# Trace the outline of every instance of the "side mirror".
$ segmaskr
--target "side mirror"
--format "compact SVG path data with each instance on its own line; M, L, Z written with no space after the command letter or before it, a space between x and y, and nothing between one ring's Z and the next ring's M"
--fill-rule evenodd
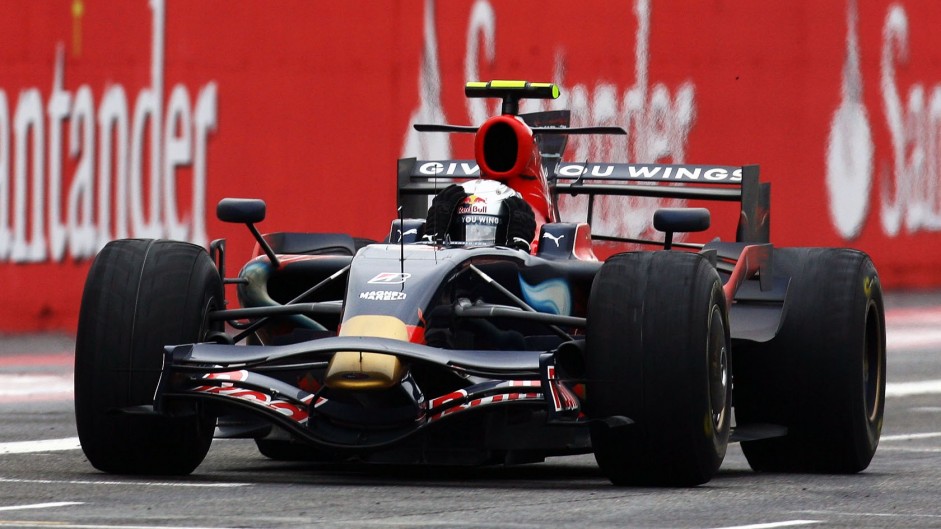
M709 210L705 208L661 208L654 213L653 222L655 229L665 233L664 249L669 250L672 246L672 238L674 232L698 232L707 230L710 226L711 216Z
M224 198L218 203L216 213L218 219L224 222L246 224L253 224L264 220L266 213L266 203L260 199Z
M271 247L254 225L256 223L264 220L266 213L266 203L260 199L224 198L218 203L216 213L218 219L224 222L245 224L248 228L259 245L275 268L280 267L280 261Z

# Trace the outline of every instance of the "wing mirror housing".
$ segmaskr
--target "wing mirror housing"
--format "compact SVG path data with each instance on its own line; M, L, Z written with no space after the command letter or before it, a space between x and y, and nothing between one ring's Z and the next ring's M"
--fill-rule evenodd
M669 251L672 247L673 234L677 232L699 232L707 230L710 226L711 218L709 210L705 208L661 208L654 213L653 222L655 229L665 233L664 249Z
M218 219L224 222L233 223L252 224L260 222L266 217L266 203L260 199L224 198L218 203L216 213Z
M253 224L263 221L266 215L266 203L260 199L224 198L217 205L216 212L217 218L221 221L229 223L240 223L246 225L259 245L275 268L280 266L279 260L271 247Z

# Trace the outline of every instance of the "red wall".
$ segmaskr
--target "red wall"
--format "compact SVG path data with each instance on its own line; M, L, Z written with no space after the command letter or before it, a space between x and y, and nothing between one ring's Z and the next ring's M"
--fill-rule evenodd
M888 287L941 286L941 46L941 3L930 0L843 2L720 0L691 3L684 0L538 1L238 2L204 1L5 0L0 7L0 272L3 278L0 331L73 329L89 259L109 239L125 236L186 238L203 244L217 237L229 238L232 269L252 250L246 230L214 220L214 204L224 196L265 198L269 213L262 230L344 231L380 238L394 214L395 159L403 155L471 157L471 139L428 134L415 145L410 122L476 123L495 109L488 103L463 99L464 81L512 78L558 82L564 95L547 108L572 107L577 124L617 124L629 129L629 140L580 137L570 140L569 159L761 165L763 178L773 183L772 240L779 245L849 245L871 253ZM650 230L650 202L606 203L595 230L635 235ZM714 210L714 234L733 237L734 211L726 204Z

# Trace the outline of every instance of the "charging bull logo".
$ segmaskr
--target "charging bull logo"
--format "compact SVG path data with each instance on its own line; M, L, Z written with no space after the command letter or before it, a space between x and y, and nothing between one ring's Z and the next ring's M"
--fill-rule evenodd
M472 194L466 198L463 204L459 209L458 213L463 214L486 214L488 211L488 204L486 199L475 194Z

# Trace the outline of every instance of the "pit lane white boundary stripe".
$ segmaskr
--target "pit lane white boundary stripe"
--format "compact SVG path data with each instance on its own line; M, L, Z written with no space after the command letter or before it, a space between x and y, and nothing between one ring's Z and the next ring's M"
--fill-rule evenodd
M715 529L770 529L782 527L788 527L804 525L819 524L824 522L817 520L791 520L787 521L755 524L723 527Z
M52 502L48 503L45 503L9 506L0 506L0 511L24 510L29 509L39 509L59 507L77 505L81 505L85 502Z
M71 438L44 440L13 442L0 443L0 455L13 454L18 454L70 450L75 450L81 448L78 437L69 437Z

